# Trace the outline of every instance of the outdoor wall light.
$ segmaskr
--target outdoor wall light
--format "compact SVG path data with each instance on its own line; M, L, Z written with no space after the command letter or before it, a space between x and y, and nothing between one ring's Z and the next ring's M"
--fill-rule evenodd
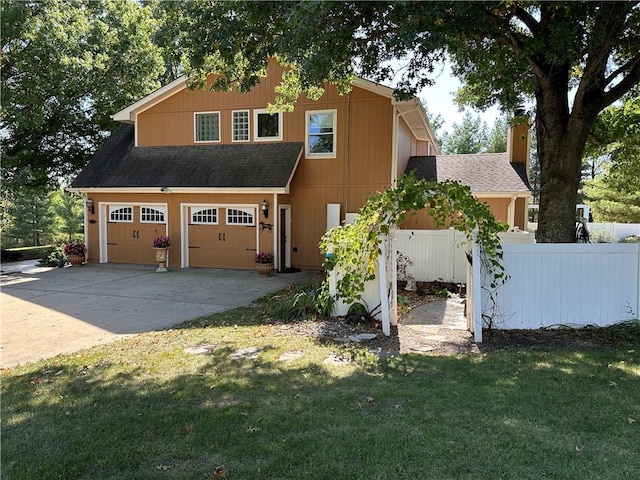
M261 203L261 209L263 213L265 218L268 218L269 212L269 205L266 199L264 199Z
M89 213L94 214L95 212L95 208L93 199L89 198L87 198L85 203L88 211Z

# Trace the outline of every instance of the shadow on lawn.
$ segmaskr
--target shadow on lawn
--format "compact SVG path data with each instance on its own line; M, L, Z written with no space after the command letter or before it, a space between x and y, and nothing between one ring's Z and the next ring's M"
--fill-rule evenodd
M538 478L545 475L557 478L630 478L640 469L640 459L633 452L640 439L639 428L625 419L640 416L637 358L630 351L613 349L562 353L520 351L497 353L490 356L431 357L410 355L384 360L363 369L356 366L333 367L305 362L282 363L270 360L269 345L258 358L233 360L231 347L222 345L208 355L190 356L178 351L155 353L154 359L108 360L68 357L20 375L5 375L2 387L2 477L14 479L51 478L105 479L110 478L214 478L214 471L224 465L232 479L309 478Z

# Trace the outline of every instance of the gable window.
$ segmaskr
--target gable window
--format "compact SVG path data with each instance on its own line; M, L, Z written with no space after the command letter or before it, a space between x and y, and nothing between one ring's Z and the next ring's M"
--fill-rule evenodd
M275 141L282 140L282 115L279 111L270 115L266 109L256 109L254 112L254 140L259 141Z
M227 208L226 213L226 219L228 225L255 225L254 216L254 209L250 208Z
M337 110L322 110L320 111L308 111L306 114L306 157L336 158L336 130Z
M195 142L220 142L220 116L219 112L203 112L203 113L194 113L195 133Z
M165 223L165 207L146 207L142 206L140 212L140 219L141 223Z
M133 206L120 207L110 206L109 209L109 222L133 222Z
M232 111L232 141L237 142L249 141L249 110L243 111Z
M218 212L217 208L191 208L191 224L203 224L218 225Z

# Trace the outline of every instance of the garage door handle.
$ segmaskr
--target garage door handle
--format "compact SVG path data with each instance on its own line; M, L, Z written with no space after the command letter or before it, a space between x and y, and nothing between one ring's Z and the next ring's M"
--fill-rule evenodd
M223 234L219 233L219 241L221 241L221 235Z
M223 233L223 241L227 242L226 241L226 233Z

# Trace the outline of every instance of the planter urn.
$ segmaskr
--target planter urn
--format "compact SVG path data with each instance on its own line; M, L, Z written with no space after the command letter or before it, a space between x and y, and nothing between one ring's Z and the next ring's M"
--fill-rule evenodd
M273 270L273 263L256 263L255 266L257 271L260 276L270 276Z
M85 260L85 256L83 255L70 254L66 256L69 262L73 266L82 266Z
M155 272L166 272L168 271L166 267L167 260L168 254L168 248L154 248L155 252L156 261L158 262L158 267Z

